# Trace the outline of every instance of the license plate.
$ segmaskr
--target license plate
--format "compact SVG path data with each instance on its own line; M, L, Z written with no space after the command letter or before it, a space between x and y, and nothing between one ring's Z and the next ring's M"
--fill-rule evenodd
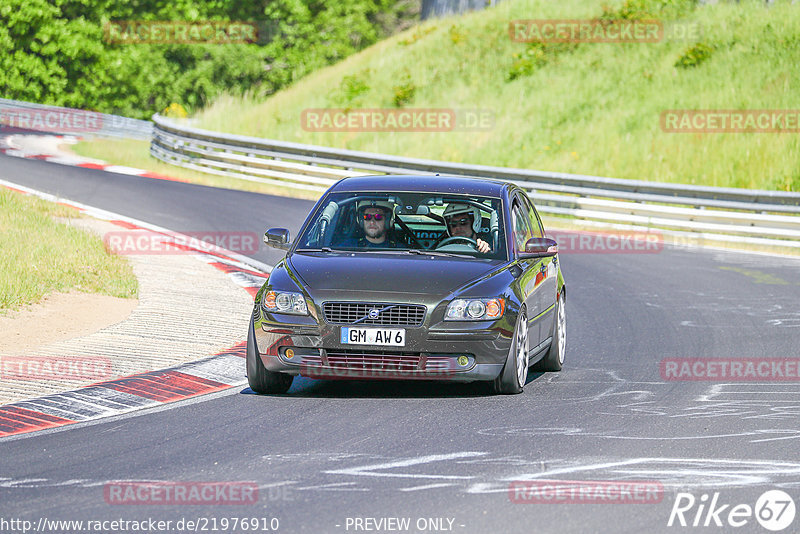
M343 344L373 345L384 346L405 346L405 329L364 328L342 327L340 339Z

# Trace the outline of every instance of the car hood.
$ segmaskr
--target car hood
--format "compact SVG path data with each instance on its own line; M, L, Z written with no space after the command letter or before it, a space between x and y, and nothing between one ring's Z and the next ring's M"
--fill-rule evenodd
M504 265L504 261L420 255L406 255L375 253L304 253L293 253L288 259L290 268L310 289L352 291L410 293L433 295L446 295L474 280L486 275Z

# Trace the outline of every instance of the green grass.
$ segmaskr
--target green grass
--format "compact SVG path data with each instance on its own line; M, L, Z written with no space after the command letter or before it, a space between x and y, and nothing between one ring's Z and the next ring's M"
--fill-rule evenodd
M50 292L75 290L127 298L136 298L139 285L131 267L123 257L108 254L101 238L84 230L58 222L55 218L73 218L79 216L76 210L0 188L0 248L4 252L0 256L0 314L37 302Z
M199 116L201 128L303 143L451 161L679 183L799 191L800 187L800 135L792 133L667 134L660 129L659 114L665 109L798 109L800 91L800 10L784 1L767 8L762 1L697 6L684 0L610 2L610 8L580 0L508 0L493 8L463 16L429 21L302 79L293 86L262 101L224 96ZM398 105L408 108L482 108L494 112L495 127L486 131L425 133L375 132L320 133L302 130L300 116L306 108L393 108ZM509 21L517 19L588 19L602 16L655 18L695 23L702 33L692 41L669 39L656 43L581 43L571 47L511 42L508 32Z
M246 180L208 174L168 164L150 156L149 149L150 145L149 141L126 139L98 139L82 141L70 147L78 155L102 160L112 164L144 169L155 173L188 181L192 183L217 187L250 191L275 195L316 200L322 194L311 191L258 183Z

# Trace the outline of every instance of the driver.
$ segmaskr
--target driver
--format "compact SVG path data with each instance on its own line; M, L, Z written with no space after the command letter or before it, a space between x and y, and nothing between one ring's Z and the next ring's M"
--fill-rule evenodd
M394 221L394 206L392 202L376 200L358 202L356 209L358 223L364 234L357 239L356 246L360 248L397 248L401 245L390 234Z
M476 241L478 251L484 254L490 252L491 248L487 242L479 238L477 234L481 227L481 217L479 208L467 204L455 203L450 203L445 210L443 214L447 227L447 233L449 237L464 237Z

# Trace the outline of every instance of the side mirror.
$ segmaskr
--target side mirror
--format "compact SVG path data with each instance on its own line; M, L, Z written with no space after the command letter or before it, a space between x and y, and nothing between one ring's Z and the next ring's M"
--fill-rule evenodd
M264 235L264 243L268 246L283 250L287 250L291 247L290 238L290 230L283 228L269 228Z
M524 257L530 257L534 258L541 257L550 257L555 256L558 252L558 246L556 241L548 238L539 238L535 237L528 240L525 245L525 251L523 254Z

